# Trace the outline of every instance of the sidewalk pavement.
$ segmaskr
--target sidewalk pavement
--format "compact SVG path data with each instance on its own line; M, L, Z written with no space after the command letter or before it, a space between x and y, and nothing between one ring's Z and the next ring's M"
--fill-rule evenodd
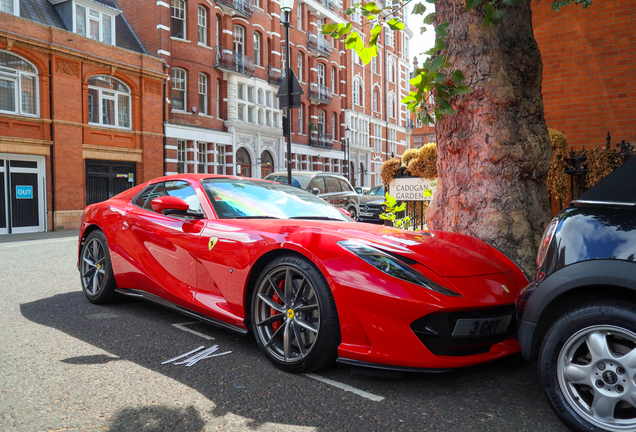
M60 238L73 237L77 238L79 235L79 230L69 230L67 231L43 232L20 234L16 234L0 235L0 243L19 242L23 241L40 240L44 240Z

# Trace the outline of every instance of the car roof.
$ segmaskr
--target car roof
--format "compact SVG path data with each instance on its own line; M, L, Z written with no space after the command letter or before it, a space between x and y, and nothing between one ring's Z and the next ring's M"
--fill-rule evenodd
M636 173L636 156L633 156L625 162L611 173L601 180L594 186L587 191L580 195L576 201L592 201L602 203L618 202L623 203L636 203Z
M346 177L340 175L335 173L325 172L300 171L292 171L292 176L303 177L311 177L319 175L324 175L338 177L346 180ZM280 171L269 174L265 177L274 176L272 175L280 176L284 175L285 176L288 174L287 171Z
M270 181L266 180L247 177L235 176L227 175L205 174L195 174L185 173L183 174L174 174L166 176L160 177L155 178L149 181L149 184L154 184L163 181L170 181L187 179L189 180L200 181L204 179L239 179L246 180L261 181L271 183Z

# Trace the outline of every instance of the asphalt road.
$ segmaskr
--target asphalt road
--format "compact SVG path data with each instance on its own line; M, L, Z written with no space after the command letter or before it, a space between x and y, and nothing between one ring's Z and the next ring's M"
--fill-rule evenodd
M252 336L240 337L149 303L128 300L107 306L92 305L82 295L76 263L77 232L14 236L0 236L0 431L9 431L241 431L306 431L323 430L356 431L566 431L548 406L537 381L536 364L526 362L519 356L446 374L410 374L397 378L369 377L354 373L347 367L334 367L316 375L351 387L346 390L304 375L294 375L278 371L262 356ZM218 353L232 353L202 360L191 366L161 363L200 346L218 345ZM369 393L361 395L347 390L359 390Z

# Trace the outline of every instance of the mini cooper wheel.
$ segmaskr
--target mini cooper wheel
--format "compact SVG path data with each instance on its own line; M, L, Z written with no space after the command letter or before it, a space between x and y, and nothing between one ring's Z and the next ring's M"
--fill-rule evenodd
M304 258L287 256L276 259L263 270L254 291L252 301L252 327L259 347L273 364L284 371L297 373L321 369L332 365L337 357L337 348L340 342L340 332L336 308L331 291L323 276L316 267Z
M107 242L102 232L98 230L94 230L86 239L81 252L81 257L80 272L83 291L89 301L96 304L102 304L112 302L116 294L115 289L117 288L115 282Z
M576 431L600 431L623 432L636 430L636 307L630 304L615 302L598 302L583 306L566 314L549 329L545 337L539 358L539 366L542 384L554 411L568 427Z

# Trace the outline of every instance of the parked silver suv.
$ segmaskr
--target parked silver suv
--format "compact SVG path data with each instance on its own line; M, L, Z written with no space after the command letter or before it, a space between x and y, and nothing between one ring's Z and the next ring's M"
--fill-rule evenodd
M347 210L353 220L357 220L359 213L359 197L349 182L345 177L333 173L300 171L292 171L292 185L310 192L314 194L335 206ZM287 171L271 173L265 179L283 184L287 184L288 176Z

